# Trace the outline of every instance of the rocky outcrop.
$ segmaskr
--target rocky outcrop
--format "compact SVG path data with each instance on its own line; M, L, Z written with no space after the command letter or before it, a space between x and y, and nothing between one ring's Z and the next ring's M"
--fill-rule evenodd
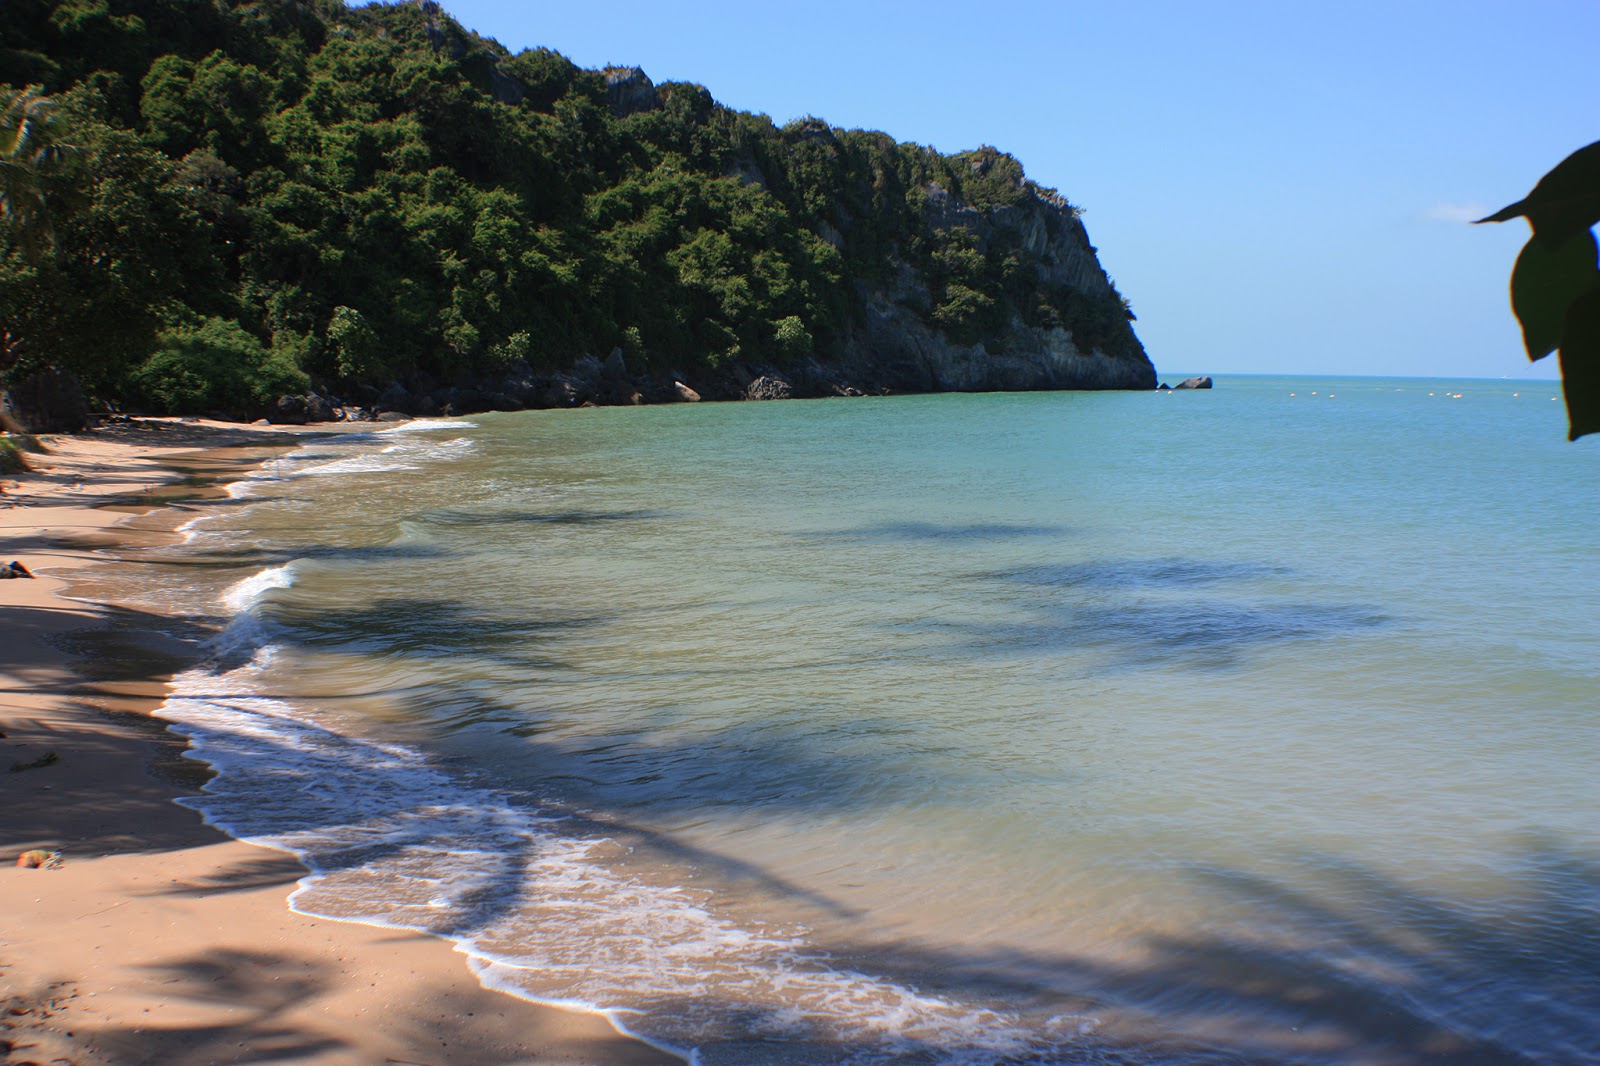
M654 110L661 106L661 100L652 82L640 67L611 67L602 71L606 89L607 101L613 114L620 118L639 112Z
M1184 390L1203 389L1213 389L1213 382L1211 377L1203 375L1184 380L1177 385L1176 389Z
M960 345L909 308L880 299L868 304L868 323L850 338L839 365L844 377L896 392L955 392L1108 389L1153 390L1157 385L1155 370L1147 358L1116 358L1100 350L1082 351L1068 329L1014 327L1006 338Z
M873 389L912 392L947 391L1021 391L1047 389L1156 389L1156 372L1132 330L1125 307L1101 265L1075 208L1054 192L1021 181L1013 202L980 209L964 203L936 184L923 188L924 221L932 232L965 229L979 254L1016 252L1043 290L1056 292L1068 306L1083 308L1077 320L1050 326L1027 325L1014 313L1007 327L970 342L957 339L937 324L931 312L939 296L929 279L901 260L886 282L860 287L865 310L863 320L847 334L836 361L840 377ZM830 225L821 236L835 245L849 238Z
M745 388L744 399L761 401L787 399L792 398L793 392L791 383L782 377L775 374L768 374L756 378Z
M339 420L340 415L336 406L330 399L314 392L301 395L288 395L278 398L269 417L270 422L281 424L301 424L327 422Z

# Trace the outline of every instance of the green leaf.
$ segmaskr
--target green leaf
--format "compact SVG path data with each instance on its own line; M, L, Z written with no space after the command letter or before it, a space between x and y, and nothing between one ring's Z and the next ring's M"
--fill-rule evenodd
M1557 246L1535 239L1530 240L1519 255L1511 276L1510 289L1512 308L1522 327L1527 354L1530 360L1540 360L1560 345L1568 311L1574 301L1600 288L1599 249L1592 231L1585 229Z
M1566 403L1569 419L1569 440L1574 441L1587 434L1600 432L1600 291L1574 301L1568 313L1559 355Z
M1572 234L1600 223L1600 142L1595 142L1574 152L1541 178L1526 197L1476 222L1502 222L1520 216L1527 216L1536 236L1543 241L1559 244Z

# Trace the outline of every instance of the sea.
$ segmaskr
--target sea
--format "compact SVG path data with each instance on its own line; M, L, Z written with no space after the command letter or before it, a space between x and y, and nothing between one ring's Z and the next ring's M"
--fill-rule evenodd
M161 713L216 776L182 802L234 836L297 855L310 869L288 901L305 914L424 932L452 941L479 982L518 997L606 1015L620 1030L700 1064L1347 1064L1600 1063L1600 439L1568 443L1558 384L1541 381L1218 376L1213 391L936 395L493 413L293 440L215 500L193 502L180 540L105 564L118 601L206 626L205 660L178 675Z

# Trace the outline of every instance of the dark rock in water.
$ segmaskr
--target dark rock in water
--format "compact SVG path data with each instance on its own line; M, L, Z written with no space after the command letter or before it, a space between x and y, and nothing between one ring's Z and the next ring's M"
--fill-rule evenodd
M577 407L591 400L594 388L585 380L574 375L558 374L552 380L546 395L547 406L564 408Z
M376 420L374 414L370 409L357 406L344 406L338 408L336 413L338 421L351 421L368 422Z
M533 405L540 399L541 383L523 363L499 382L496 391L512 398L521 409Z
M602 378L609 385L618 385L627 381L627 370L623 352L620 347L616 347L610 353L602 366Z
M435 398L446 397L440 406L439 412L447 416L455 416L489 409L491 405L491 397L478 389L470 388L456 388L435 394Z
M764 375L751 381L745 391L745 398L751 400L772 400L789 399L792 395L792 388L789 382L776 375Z
M636 404L644 401L637 383L630 378L622 350L619 346L613 349L600 367L595 389L595 400L607 404Z
M19 561L14 560L4 567L0 567L0 579L17 579L22 578L31 579L35 576Z
M593 356L586 354L575 361L573 367L565 376L574 379L576 383L580 382L592 391L602 383L604 377L603 364Z
M701 398L700 394L682 382L673 380L673 391L679 401L684 402L700 402Z
M1211 376L1200 376L1187 379L1177 385L1176 389L1209 389L1213 388L1213 382Z
M1159 386L1157 391L1171 391L1171 386L1163 382Z
M73 375L55 368L48 368L25 377L0 395L0 426L17 432L32 433L78 432L87 428L89 420L88 402L78 381Z
M816 398L836 395L840 394L841 383L835 371L812 358L794 368L791 376L791 391L793 396L803 398Z

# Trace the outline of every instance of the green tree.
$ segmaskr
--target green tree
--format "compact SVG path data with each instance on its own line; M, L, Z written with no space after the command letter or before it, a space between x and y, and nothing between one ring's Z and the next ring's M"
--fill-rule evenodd
M50 178L64 168L74 149L60 141L63 130L56 101L43 93L39 85L17 89L0 89L0 217L12 238L33 255L41 254L55 242L49 203Z
M51 179L64 169L74 150L61 142L62 126L55 101L35 85L19 89L0 89L0 220L8 237L27 262L16 264L17 269L30 270L55 244L55 233L50 212ZM16 315L0 315L0 380L21 361L26 337Z

